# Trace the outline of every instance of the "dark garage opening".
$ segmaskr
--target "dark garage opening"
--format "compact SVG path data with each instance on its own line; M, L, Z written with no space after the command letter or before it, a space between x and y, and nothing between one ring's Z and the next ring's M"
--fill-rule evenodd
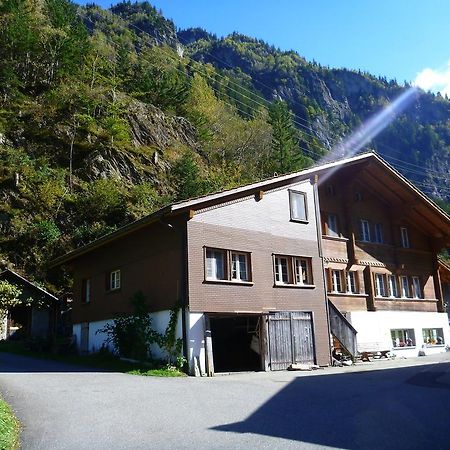
M261 370L261 356L254 350L259 350L259 316L239 316L237 317L210 317L210 322L215 373L216 372L251 371L256 371Z

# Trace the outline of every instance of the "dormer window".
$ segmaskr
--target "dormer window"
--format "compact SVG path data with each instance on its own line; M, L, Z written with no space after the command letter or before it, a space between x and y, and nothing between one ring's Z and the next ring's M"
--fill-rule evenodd
M289 194L290 212L291 221L306 222L308 221L307 212L307 197L306 193L297 191L289 190Z

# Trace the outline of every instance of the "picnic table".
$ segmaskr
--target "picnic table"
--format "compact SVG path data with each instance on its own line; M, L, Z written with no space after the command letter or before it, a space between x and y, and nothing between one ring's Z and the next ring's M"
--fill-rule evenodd
M366 351L360 351L359 354L360 357L362 362L369 362L372 360L369 358L379 359L384 358L388 359L388 354L391 350L368 350Z

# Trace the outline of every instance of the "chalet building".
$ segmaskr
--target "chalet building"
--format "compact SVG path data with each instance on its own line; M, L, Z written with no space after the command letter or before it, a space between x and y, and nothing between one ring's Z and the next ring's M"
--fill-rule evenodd
M438 260L438 252L450 244L450 219L444 212L378 156L369 155L351 163L343 163L339 170L323 177L319 187L319 193L323 252L327 294L330 301L348 320L357 332L357 347L359 351L390 350L398 356L417 356L419 348L427 354L445 351L445 346L450 344L448 318L445 312L444 293L442 278L449 279L448 266Z
M131 312L129 298L139 290L145 295L153 312L153 326L159 331L165 330L172 308L181 304L177 333L183 339L184 351L192 374L239 370L281 370L296 362L324 365L330 364L331 336L351 353L373 346L415 355L423 344L431 351L440 351L450 340L436 253L450 242L450 218L377 155L370 153L211 195L174 204L60 258L54 263L70 265L74 275L73 331L81 351L96 351L102 346L105 336L96 332L116 315Z

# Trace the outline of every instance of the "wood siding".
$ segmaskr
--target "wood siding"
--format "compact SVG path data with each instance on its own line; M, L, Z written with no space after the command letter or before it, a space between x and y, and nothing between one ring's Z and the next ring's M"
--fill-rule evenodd
M182 257L182 234L183 221L172 222L173 228L161 223L156 223L111 243L77 259L74 265L74 282L73 291L74 297L72 317L74 323L89 322L109 319L120 314L133 312L129 299L138 291L142 291L148 302L151 311L157 311L171 309L181 297L183 284ZM105 279L110 270L121 270L121 289L114 291L108 292L105 285ZM91 299L90 303L82 303L82 279L90 279Z

